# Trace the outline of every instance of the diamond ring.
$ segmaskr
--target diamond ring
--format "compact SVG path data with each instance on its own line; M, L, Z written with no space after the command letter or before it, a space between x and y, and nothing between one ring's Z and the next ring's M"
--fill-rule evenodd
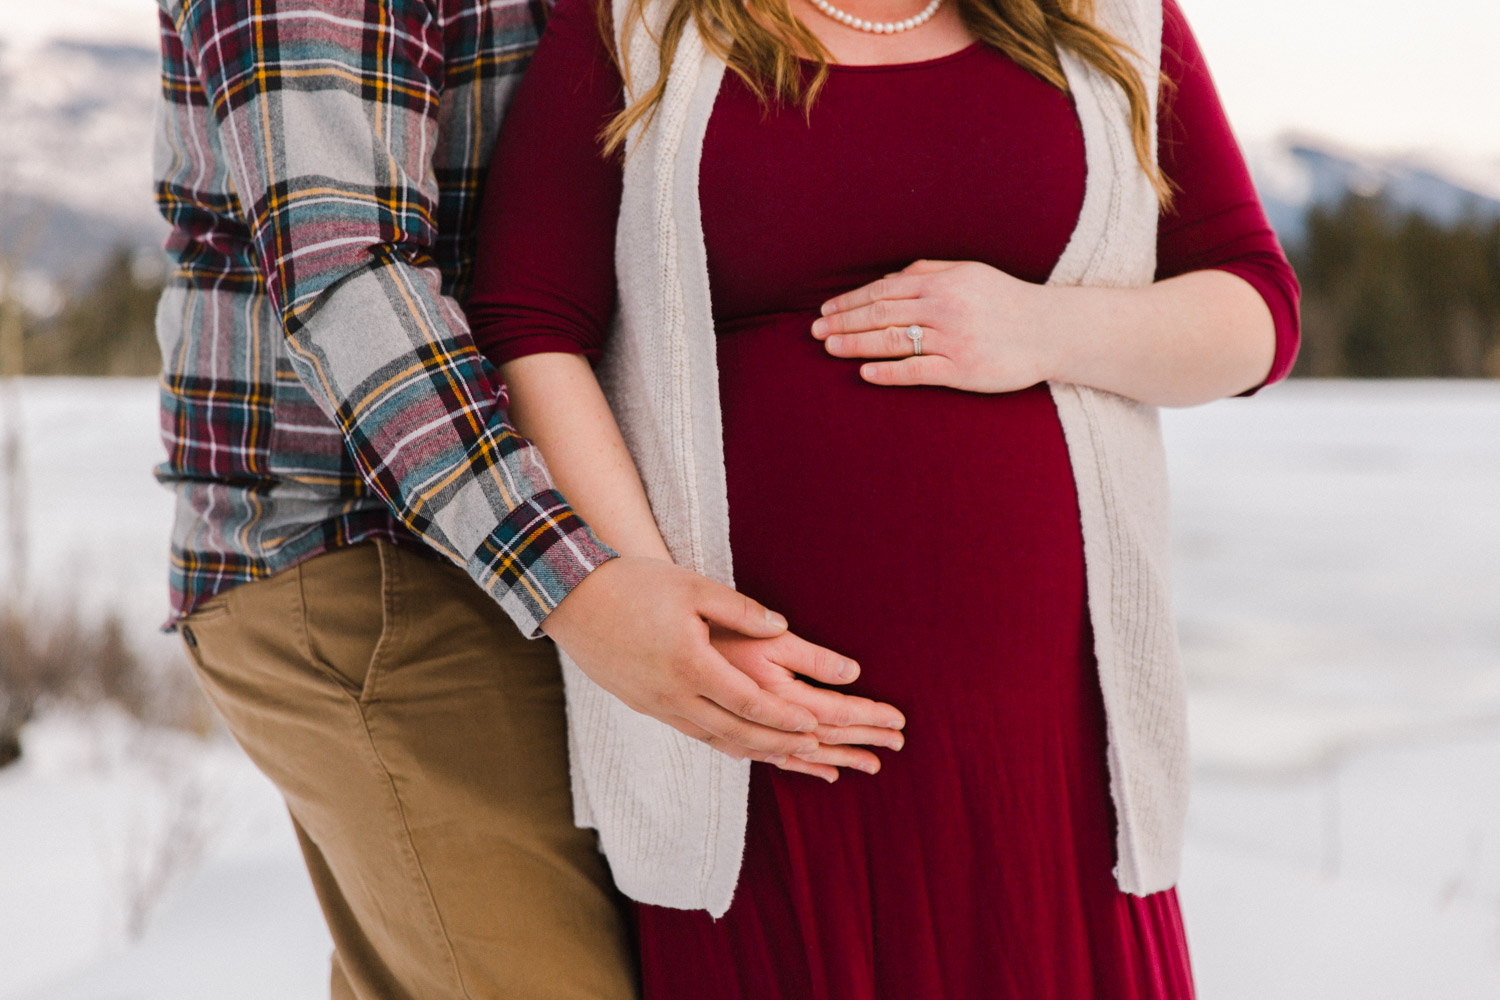
M922 355L922 346L923 330L921 326L914 324L907 327L906 332L907 337L912 341L914 352L914 356L918 356Z

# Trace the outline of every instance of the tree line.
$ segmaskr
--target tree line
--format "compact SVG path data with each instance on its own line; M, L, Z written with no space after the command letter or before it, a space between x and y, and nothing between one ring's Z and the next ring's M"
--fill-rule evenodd
M47 316L23 315L23 372L30 375L111 376L156 376L162 366L155 336L155 309L164 284L159 268L142 269L138 263L138 251L124 246L114 249L91 278L62 289L62 307Z
M1351 195L1334 207L1311 209L1306 220L1305 239L1288 254L1302 284L1303 347L1294 374L1308 377L1500 378L1500 220L1472 217L1447 225L1415 213L1398 211L1383 199Z
M1294 375L1311 377L1500 378L1500 220L1465 219L1449 225L1395 209L1382 199L1351 195L1335 206L1313 208L1306 217L1305 237L1288 251L1302 285L1303 347ZM25 371L36 375L155 375L160 363L154 333L154 311L163 280L154 274L143 275L132 250L116 250L92 280L67 291L64 305L53 316L25 316Z

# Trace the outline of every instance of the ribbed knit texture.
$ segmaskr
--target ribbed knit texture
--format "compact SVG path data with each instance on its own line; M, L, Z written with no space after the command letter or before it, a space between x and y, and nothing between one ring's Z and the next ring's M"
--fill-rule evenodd
M698 190L698 167L705 131L725 68L692 29L683 35L656 118L630 136L616 246L620 304L599 374L674 560L723 583L733 583L714 331ZM1119 822L1117 880L1124 891L1145 895L1174 884L1178 868L1187 789L1184 685L1170 611L1165 461L1155 409L1110 394L1056 383L1053 389L1078 488L1091 614L1108 727L1111 789ZM576 819L596 829L620 890L643 903L724 913L731 903L744 844L749 767L620 704L564 657ZM1062 58L1083 126L1088 184L1077 227L1049 282L1123 287L1149 285L1154 275L1158 205L1150 183L1136 161L1124 94L1105 78L1065 52ZM1141 55L1152 98L1161 45L1160 0L1099 0L1099 22ZM657 77L656 37L668 5L658 0L647 7L648 22L619 42L630 57L632 93L644 92ZM626 0L614 0L615 24L624 26Z
M1169 505L1165 457L1156 409L1117 395L1054 382L1051 387L1069 448L1081 514L1091 619L1107 724L1111 788L1118 824L1116 877L1122 891L1142 895L1170 887L1178 877L1189 782L1185 685L1170 602ZM1062 56L1084 134L1088 173L1084 202L1074 234L1048 284L1141 287L1153 281L1159 208L1154 190L1136 158L1124 92L1066 51ZM1162 32L1160 0L1101 0L1095 5L1098 21L1137 54L1152 102L1150 149L1156 151L1155 107Z

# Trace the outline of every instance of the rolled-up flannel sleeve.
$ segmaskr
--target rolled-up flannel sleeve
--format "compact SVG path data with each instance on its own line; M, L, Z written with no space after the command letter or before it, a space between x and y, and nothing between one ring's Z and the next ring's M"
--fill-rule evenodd
M529 636L579 581L615 554L599 541L554 488L538 451L507 423L504 387L475 346L460 308L444 291L430 252L435 244L438 191L433 159L444 71L442 30L431 4L411 0L196 0L179 9L176 25L203 84L267 290L283 323L291 364L320 407L339 429L362 476L411 530L469 572Z

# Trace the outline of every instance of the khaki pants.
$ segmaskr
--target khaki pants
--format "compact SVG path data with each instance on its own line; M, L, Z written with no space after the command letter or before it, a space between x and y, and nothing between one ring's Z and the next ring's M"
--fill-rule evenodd
M335 944L331 990L335 999L611 1000L636 996L633 946L595 836L571 823L562 684L552 644L523 638L495 604L459 569L380 542L336 550L267 579L237 587L211 600L186 619L182 631L205 690L246 752L281 790Z

